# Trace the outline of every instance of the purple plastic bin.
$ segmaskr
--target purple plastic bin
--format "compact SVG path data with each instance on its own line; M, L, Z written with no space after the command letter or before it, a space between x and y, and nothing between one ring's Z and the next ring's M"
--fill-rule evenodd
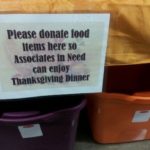
M60 106L58 102L58 109L56 105L54 110L53 109L54 105L50 105L50 101L49 100L49 105L50 109L45 111L42 111L43 107L40 111L35 109L36 110L31 111L15 112L4 112L1 114L0 123L0 149L3 150L72 150L75 142L75 138L78 121L78 118L81 110L85 105L85 100L79 100L79 99L72 101L72 100L65 102L64 106ZM46 108L49 106L45 106ZM51 107L52 109L53 111L51 111Z

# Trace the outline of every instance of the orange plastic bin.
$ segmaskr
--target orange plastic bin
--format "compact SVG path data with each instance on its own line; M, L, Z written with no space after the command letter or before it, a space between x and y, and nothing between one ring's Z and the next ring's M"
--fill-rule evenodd
M89 118L91 126L93 136L96 141L100 143L118 143L136 141L141 140L150 139L150 95L144 96L146 95L141 95L136 93L136 95L117 94L115 93L103 93L101 94L96 94L88 95L87 97L88 101L87 103Z

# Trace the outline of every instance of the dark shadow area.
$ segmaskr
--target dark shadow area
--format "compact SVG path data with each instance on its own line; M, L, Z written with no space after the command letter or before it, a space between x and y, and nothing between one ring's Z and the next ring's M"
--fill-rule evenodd
M105 67L104 84L103 91L106 92L112 92L123 93L127 93L131 94L135 92L142 91L149 91L150 89L150 78L149 80L150 74L150 64L141 64L137 65L133 65L117 66L109 66Z
M89 122L87 114L87 110L86 107L81 111L80 115L78 127L77 134L77 139L76 137L77 141L82 142L87 142L89 143L94 142L93 140L91 131Z

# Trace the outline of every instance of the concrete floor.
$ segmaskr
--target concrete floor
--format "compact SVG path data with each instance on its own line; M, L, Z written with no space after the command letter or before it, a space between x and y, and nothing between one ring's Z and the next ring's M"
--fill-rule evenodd
M77 143L76 141L75 150L150 150L150 141L144 141L131 143L121 144L112 144L114 145L110 144L103 145L101 144L97 144L93 142L85 141L78 141Z
M82 113L80 119L78 129L76 141L75 148L74 150L150 150L150 140L141 141L128 143L118 144L100 144L95 142L92 137L90 129L88 122L88 119L86 118L84 113Z

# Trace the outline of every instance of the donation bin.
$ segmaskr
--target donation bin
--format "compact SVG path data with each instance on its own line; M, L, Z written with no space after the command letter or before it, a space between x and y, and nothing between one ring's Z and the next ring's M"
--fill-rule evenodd
M90 122L94 139L98 142L101 143L115 143L128 142L147 139L150 139L150 97L134 96L124 94L112 93L103 93L101 94L96 94L88 96L88 100L89 114Z
M6 106L1 109L0 126L0 149L5 150L51 150L49 149L56 150L72 150L75 142L76 129L77 127L80 110L84 107L85 101L81 97L77 96L71 97L72 96L66 97L59 97L56 99L51 100L47 97L32 101L31 98L28 102L27 98L25 101L21 100L16 102L3 102L2 106ZM7 106L6 103L10 103ZM10 110L9 111L3 111L5 110Z
M106 67L105 77L104 92L96 94L91 94L87 95L87 102L88 114L90 122L92 133L95 140L100 143L118 143L136 141L141 140L150 139L150 79L149 81L150 74L150 64L143 64L139 65L115 66Z

